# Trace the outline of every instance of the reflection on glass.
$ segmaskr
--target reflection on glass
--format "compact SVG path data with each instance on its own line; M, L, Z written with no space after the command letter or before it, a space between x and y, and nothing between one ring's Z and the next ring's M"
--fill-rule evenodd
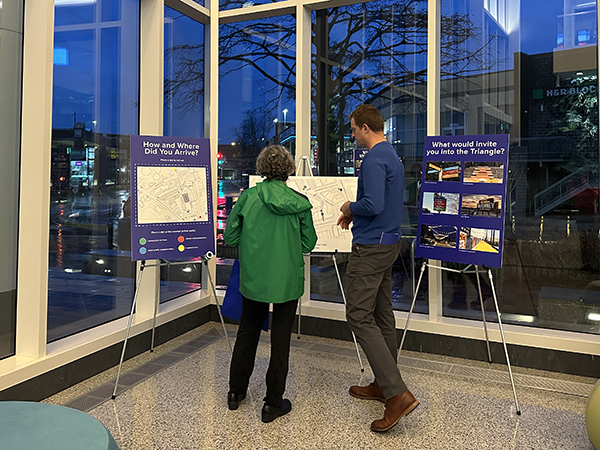
M52 341L128 314L131 308L135 267L130 258L129 149L129 135L138 132L137 79L139 3L135 0L98 0L94 2L77 4L56 0L56 15L62 19L56 23L54 38L55 52L53 98L53 113L48 308L48 341Z
M278 0L219 0L219 10L227 10L239 8L246 8L251 7L257 5L261 5L271 3Z
M509 134L511 143L506 197L502 203L506 213L503 268L493 271L495 286L504 320L541 327L600 333L600 322L594 319L600 311L600 257L598 195L598 144L597 35L596 3L556 0L545 2L542 9L534 2L486 1L482 4L443 0L442 16L447 19L442 29L443 41L453 44L442 49L442 134ZM444 273L444 315L481 319L476 279L471 276ZM493 299L488 277L484 273L483 282L484 307L495 319ZM468 23L467 33L457 32Z
M217 215L218 222L217 235L217 264L216 285L227 285L233 259L237 257L237 249L228 247L221 238L228 216L242 190L248 187L249 176L255 174L255 162L259 152L267 145L281 144L295 155L295 19L289 15L279 17L239 23L221 25L220 30L219 141Z
M164 136L187 137L203 137L204 125L204 26L169 7L164 7L164 33L165 43L164 74L165 78L164 109ZM201 288L202 264L165 264L160 270L160 302L162 303Z
M323 176L356 176L355 143L352 138L348 116L360 103L368 103L377 107L383 115L385 134L403 160L406 172L406 189L402 228L406 248L393 269L395 308L408 309L412 300L411 280L413 267L410 248L415 235L418 215L423 144L426 133L426 84L427 28L427 1L377 1L314 11L313 16L313 90L312 121L314 133L311 145L311 163L314 173ZM323 270L321 258L312 257L311 284L319 282L329 271ZM312 289L311 297L341 302L339 286L325 295ZM426 282L421 289L417 310L426 311ZM344 263L339 263L341 273L345 271Z

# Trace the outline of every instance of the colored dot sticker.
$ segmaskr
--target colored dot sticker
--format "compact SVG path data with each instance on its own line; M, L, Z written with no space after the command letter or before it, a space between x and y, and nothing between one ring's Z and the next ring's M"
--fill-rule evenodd
M145 245L147 241L146 239L142 237L142 238L139 239L140 246L141 245Z
M185 238L183 236L178 236L177 240L181 243L185 241L184 240Z
M182 252L185 250L185 246L183 245L179 245L178 248L179 251Z
M143 247L139 249L139 253L141 254L145 254L147 250L145 247Z

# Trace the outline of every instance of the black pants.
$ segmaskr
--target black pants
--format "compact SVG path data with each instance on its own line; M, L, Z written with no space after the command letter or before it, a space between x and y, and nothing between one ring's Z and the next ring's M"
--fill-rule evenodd
M269 303L253 301L243 296L242 315L233 353L230 369L230 392L241 394L246 392L253 369L258 344L262 326L265 316L269 311ZM298 300L273 304L273 314L271 326L271 357L266 377L267 393L264 400L266 404L276 407L281 406L288 370L291 333L296 311Z

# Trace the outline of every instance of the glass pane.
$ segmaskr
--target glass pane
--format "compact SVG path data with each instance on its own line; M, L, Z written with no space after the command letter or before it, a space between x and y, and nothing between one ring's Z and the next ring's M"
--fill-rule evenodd
M260 5L272 3L278 0L219 0L219 10L227 10L239 8L245 8L257 5Z
M402 229L404 243L402 254L394 266L393 300L395 308L408 309L412 300L413 270L418 270L413 263L412 242L416 233L422 151L426 129L427 1L422 0L409 3L378 1L315 11L313 15L313 96L312 123L313 135L311 156L314 173L324 176L355 176L354 150L357 145L351 137L349 114L361 103L370 103L380 110L384 119L384 129L387 139L395 147L405 166L406 182ZM314 257L311 272L311 298L342 302L339 286L330 281L331 289L323 291L326 285L321 280L336 274L331 259ZM419 291L417 310L427 311L425 279ZM337 257L341 274L346 270L343 258Z
M13 355L15 351L17 272L19 188L21 117L22 66L22 50L23 36L22 32L23 6L22 2L9 2L0 11L0 87L0 132L3 142L0 152L2 163L0 167L0 207L2 211L2 233L0 237L0 257L3 262L3 269L0 275L0 359Z
M204 137L204 51L204 26L169 7L165 6L164 12L165 18L164 31L165 45L164 74L165 78L164 113L164 136L185 137ZM174 264L161 267L160 302L164 302L201 288L202 263L196 264Z
M442 4L442 134L509 134L511 140L509 160L503 268L492 272L500 308L506 321L548 328L600 333L600 256L598 200L598 163L597 22L596 2L550 0L541 7L535 2L515 2L500 0L476 6L462 1L444 0ZM476 277L471 275L444 274L444 314L452 316L482 318ZM494 301L487 273L481 279L485 310L495 319Z
M233 261L237 256L236 249L227 246L222 239L227 217L242 189L248 187L249 175L255 174L255 161L260 150L270 144L282 144L295 156L295 20L291 15L261 20L220 26L219 141L218 180L217 219L217 285L226 285Z
M204 91L205 87L204 78L205 67L204 26L169 7L165 7L165 27L164 32L165 44L164 74L165 80L164 115L164 136L192 137L204 137Z
M60 26L82 24L92 24L95 20L98 8L95 0L83 0L79 1L67 0L55 0L55 26ZM101 0L102 4L106 3L108 7L114 5L119 5L120 0Z
M129 314L132 302L135 266L130 259L129 150L129 135L138 133L138 0L105 1L99 0L93 4L93 17L111 16L109 22L100 21L84 26L55 26L53 108L48 313L48 342ZM76 23L82 7L57 0L56 6L67 24ZM121 17L121 22L111 21L116 16Z

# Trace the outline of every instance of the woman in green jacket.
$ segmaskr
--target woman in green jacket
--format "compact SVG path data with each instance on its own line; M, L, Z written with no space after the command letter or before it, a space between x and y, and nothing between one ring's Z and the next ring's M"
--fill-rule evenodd
M243 192L228 218L223 237L227 244L238 247L240 264L240 290L243 299L242 314L230 368L230 390L228 394L228 409L236 409L245 397L253 367L263 321L269 310L269 304L273 303L273 314L271 326L271 356L266 378L267 392L262 410L262 422L269 422L291 411L291 402L283 398L289 362L290 339L298 301L304 290L304 263L303 254L312 251L317 241L311 211L312 206L306 197L288 187L285 183L295 169L294 160L284 146L274 145L261 150L256 162L257 172L266 179Z

